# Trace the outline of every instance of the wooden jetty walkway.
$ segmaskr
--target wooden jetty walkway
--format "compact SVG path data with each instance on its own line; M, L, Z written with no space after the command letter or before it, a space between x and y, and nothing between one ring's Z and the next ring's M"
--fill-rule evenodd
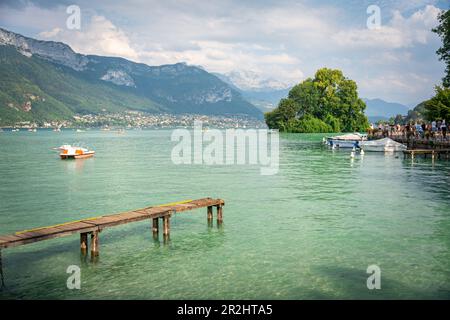
M404 136L400 135L391 135L387 136L397 142L407 145L408 149L446 149L450 148L450 140L445 139L433 138L428 139L424 138L416 137L410 137L408 138Z
M444 157L444 155L446 159L449 159L450 151L450 149L409 149L403 151L404 157L405 158L409 156L410 156L412 160L416 156L422 155L425 159L428 155L430 155L432 160L437 159L435 158L440 159Z
M91 251L93 257L99 255L99 234L103 229L129 223L148 219L152 219L152 232L154 236L158 236L160 227L159 220L162 220L163 237L168 237L170 233L170 218L175 213L207 207L207 218L210 223L213 218L213 207L217 208L217 223L223 222L223 213L222 208L225 204L223 199L204 198L196 200L189 200L150 207L109 215L86 219L45 227L36 228L28 230L20 231L10 235L0 236L0 249L23 245L49 239L72 235L73 234L80 233L80 246L82 254L86 254L88 250L88 238L90 235Z

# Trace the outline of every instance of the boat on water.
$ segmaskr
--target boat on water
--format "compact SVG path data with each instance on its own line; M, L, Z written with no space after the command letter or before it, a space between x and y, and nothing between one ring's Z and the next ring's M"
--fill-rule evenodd
M28 132L37 132L37 129L35 128L30 128L29 127Z
M389 138L384 138L382 139L366 141L363 141L359 143L360 148L365 151L378 152L400 152L408 149L406 145L397 142Z
M89 150L85 148L76 146L66 145L62 145L57 149L61 151L60 152L59 154L61 159L79 159L88 158L94 156L95 152L96 151Z
M55 128L54 127L53 132L61 132L61 128Z
M363 141L367 140L367 134L354 133L352 134L348 134L330 137L326 137L325 142L328 146L332 147L343 148L359 148L359 144Z

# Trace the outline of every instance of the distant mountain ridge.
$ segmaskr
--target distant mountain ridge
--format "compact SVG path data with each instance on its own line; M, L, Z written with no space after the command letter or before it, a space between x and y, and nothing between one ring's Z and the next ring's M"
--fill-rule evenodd
M374 99L363 99L366 104L367 108L365 112L368 117L382 117L387 118L394 117L399 114L406 115L411 108L402 104L393 102L388 102L381 99L376 98Z
M235 71L230 73L224 74L214 73L215 75L241 93L243 97L264 112L267 112L276 107L281 99L287 97L288 93L291 88L286 84L277 81L272 79L263 79L253 73L246 72L244 73ZM249 79L253 76L257 77L255 81Z
M16 121L64 119L78 114L135 110L157 113L188 113L212 115L235 115L262 118L262 112L243 98L242 94L215 76L200 68L181 63L159 66L151 66L141 63L137 63L121 58L85 55L74 52L68 45L58 42L36 40L0 28L0 125Z

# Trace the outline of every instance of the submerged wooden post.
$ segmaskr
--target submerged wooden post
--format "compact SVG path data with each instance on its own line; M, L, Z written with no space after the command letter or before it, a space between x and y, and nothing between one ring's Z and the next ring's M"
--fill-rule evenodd
M86 255L88 248L88 233L80 233L80 247L82 255Z
M157 237L159 233L159 219L157 218L153 218L152 221L152 228L153 236Z
M96 230L91 233L91 256L94 257L98 256L99 254L99 231Z
M163 216L163 235L165 236L169 236L170 234L170 215L165 215L167 216Z
M207 209L207 217L208 221L211 221L213 218L213 208L212 206L208 206Z
M222 205L218 205L216 206L217 210L217 221L218 223L222 223L223 221L223 214Z

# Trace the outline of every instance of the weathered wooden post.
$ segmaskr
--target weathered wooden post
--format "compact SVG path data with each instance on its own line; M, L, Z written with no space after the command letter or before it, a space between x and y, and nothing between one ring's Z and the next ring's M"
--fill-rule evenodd
M166 215L164 216L163 217L163 235L165 236L169 236L170 234L170 215Z
M158 237L159 233L159 219L157 218L153 218L152 221L152 229L153 237L156 238Z
M80 233L80 245L81 253L83 256L87 254L88 246L88 233Z
M223 222L223 213L222 206L221 204L216 206L217 210L217 223L219 223L219 224Z
M99 254L99 232L98 230L91 232L91 256L94 257L98 256Z
M211 221L212 221L213 217L213 208L212 206L208 206L207 209L207 216L208 222Z

